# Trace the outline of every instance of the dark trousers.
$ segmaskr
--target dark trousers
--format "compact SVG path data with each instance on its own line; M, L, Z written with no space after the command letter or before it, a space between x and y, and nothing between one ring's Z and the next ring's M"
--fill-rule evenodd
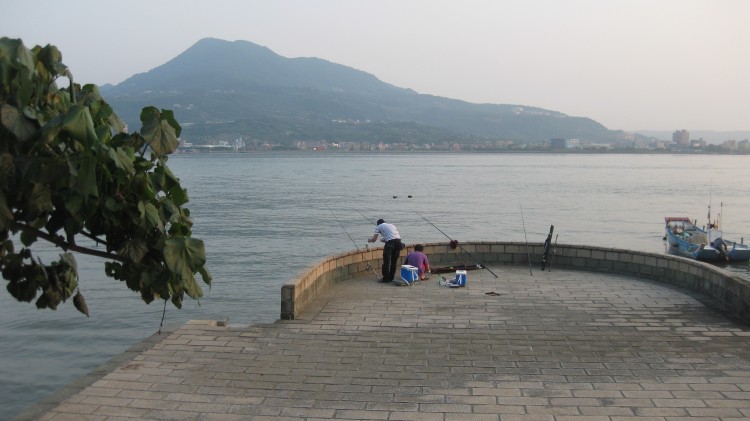
M383 254L383 260L382 273L384 281L393 281L395 276L396 271L401 248L401 241L397 239L395 240L391 240L385 243Z

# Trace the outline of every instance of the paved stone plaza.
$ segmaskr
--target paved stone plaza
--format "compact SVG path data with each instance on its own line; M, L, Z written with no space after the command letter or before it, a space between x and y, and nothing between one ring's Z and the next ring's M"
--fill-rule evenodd
M210 321L194 321L141 345L141 350L111 364L112 368L99 375L54 407L39 406L24 416L46 420L117 420L121 419L194 420L330 419L419 420L717 420L750 419L750 326L731 320L689 293L656 283L621 276L559 270L530 272L526 267L490 267L500 278L486 271L469 271L467 288L452 289L438 286L435 278L409 288L378 284L372 277L353 279L327 290L294 320L265 325L240 326L230 323L225 327Z

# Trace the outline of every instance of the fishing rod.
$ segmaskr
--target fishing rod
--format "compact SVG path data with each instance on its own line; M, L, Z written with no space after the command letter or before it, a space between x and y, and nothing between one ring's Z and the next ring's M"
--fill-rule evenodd
M372 224L376 226L377 226L377 223L372 221L372 220L359 211L358 212L362 217ZM364 245L369 252L369 244ZM381 241L383 241L382 238Z
M417 212L414 212L419 216L431 225L451 241L452 244L456 244L462 251L468 255L477 263L483 268L490 272L495 278L499 278L492 270L488 268L484 265L469 252L462 247L458 242L459 241L454 240L439 228L422 215Z
M361 216L369 222L374 225L378 225L374 222L369 218L363 214L359 211L357 212L360 213Z
M525 226L525 222L523 214L522 205L519 205L522 222L523 229L524 233L527 256L527 259L529 267L530 276L534 276L533 275L531 267L531 262L529 248L527 236Z
M361 252L355 241L342 224L328 204L326 202L326 206L329 210L335 219L350 239L355 246L358 252ZM366 269L372 270L373 274L377 277L379 277L368 261L366 264ZM368 249L369 251L369 246Z
M438 285L443 286L447 286L449 282L449 280L444 277L439 273L435 273L438 277Z
M338 219L335 214L330 207L329 207L327 203L326 206L332 214L334 218L341 227L342 229L347 235L355 246L358 252L359 251L360 251L355 241L345 228L343 225Z
M557 244L558 234L555 234L555 239L552 251L552 256L556 255L557 251L556 248ZM552 260L550 257L549 268L550 273L551 271L552 264Z

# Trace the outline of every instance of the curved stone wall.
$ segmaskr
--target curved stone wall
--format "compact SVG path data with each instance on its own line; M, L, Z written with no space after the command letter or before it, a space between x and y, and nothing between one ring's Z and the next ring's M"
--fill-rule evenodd
M671 255L574 245L558 245L550 259L553 268L620 274L667 283L705 295L714 299L721 308L746 321L750 320L750 283L738 276L711 264ZM347 252L326 257L298 275L281 289L281 320L292 320L323 290L337 282L369 274L374 278L379 275L382 262L382 248ZM529 258L534 266L538 270L544 245L507 242L473 242L460 244L459 248L453 249L446 243L432 243L424 245L424 252L429 256L431 264L436 267L479 262L489 266L512 265L529 265ZM410 248L401 252L403 257Z

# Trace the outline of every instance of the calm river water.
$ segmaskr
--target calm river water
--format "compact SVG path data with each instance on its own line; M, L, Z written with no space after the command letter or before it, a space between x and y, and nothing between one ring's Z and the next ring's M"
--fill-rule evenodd
M187 299L182 311L168 305L165 325L181 324L190 319L229 319L231 323L272 322L278 318L281 285L323 256L364 246L373 229L364 216L372 220L382 218L397 225L406 243L447 241L446 237L423 219L419 214L456 240L524 241L524 224L529 242L542 243L552 223L560 244L583 244L663 252L662 229L664 215L688 216L704 224L710 200L714 216L723 208L722 222L726 238L750 241L750 168L748 156L665 155L424 154L314 154L291 153L227 154L175 155L168 164L189 191L195 237L205 241L214 284L199 303ZM90 319L76 312L71 301L55 311L37 310L33 305L15 302L6 291L0 291L0 419L8 419L158 330L163 310L159 303L145 305L138 296L104 274L103 262L79 255L80 283L90 310ZM733 265L729 268L750 278L746 265Z

